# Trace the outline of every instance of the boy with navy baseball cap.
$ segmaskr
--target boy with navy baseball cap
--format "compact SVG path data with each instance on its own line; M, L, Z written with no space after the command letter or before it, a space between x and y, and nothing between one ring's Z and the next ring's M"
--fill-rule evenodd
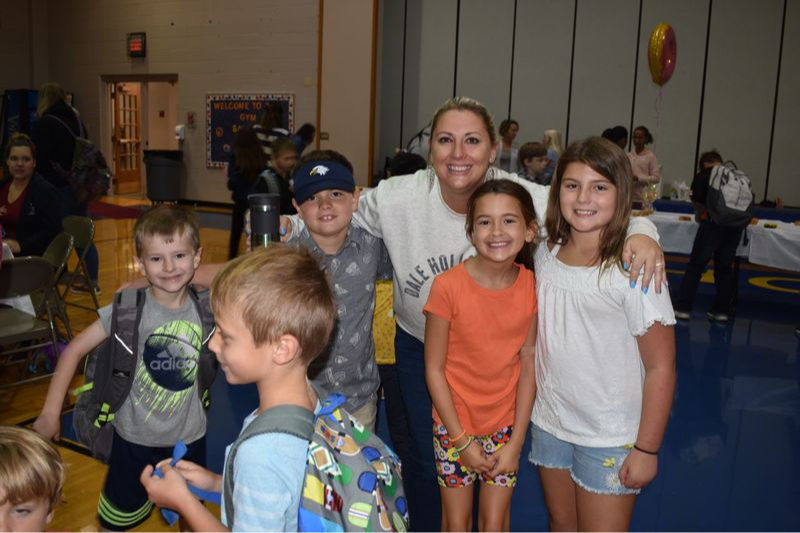
M351 223L352 217L358 206L359 193L356 189L352 166L345 156L332 150L311 151L299 160L293 175L294 204L302 224L295 218L298 228L288 242L307 247L331 275L337 306L337 321L329 356L310 368L309 375L318 389L327 394L341 392L348 398L344 408L366 427L374 432L377 409L377 392L380 382L374 351L372 328L376 280L391 277L391 266L383 241Z

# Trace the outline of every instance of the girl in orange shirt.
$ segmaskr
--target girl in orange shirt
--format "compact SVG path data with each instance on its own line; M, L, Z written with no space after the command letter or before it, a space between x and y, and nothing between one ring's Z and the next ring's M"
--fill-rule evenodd
M479 530L484 531L508 531L512 493L535 393L534 348L537 329L535 283L533 271L533 242L538 228L530 194L520 185L508 180L487 180L470 198L467 210L467 233L478 254L435 278L426 306L425 355L426 380L433 401L434 453L442 501L442 531L472 531L473 485L479 475L483 483L479 505Z

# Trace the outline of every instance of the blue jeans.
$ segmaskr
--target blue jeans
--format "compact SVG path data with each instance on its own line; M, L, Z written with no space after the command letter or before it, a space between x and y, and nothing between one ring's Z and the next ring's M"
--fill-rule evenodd
M62 216L66 217L72 215L77 216L88 217L88 203L82 203L78 202L74 195L72 187L68 185L59 188L58 190L62 208ZM95 285L97 284L99 268L99 255L93 242L87 251L85 259L90 279ZM83 249L76 249L78 255L82 254Z
M411 440L413 441L413 453L408 457L400 457L403 461L403 480L409 505L410 523L410 531L439 531L441 527L441 505L434 457L432 424L431 426L432 404L425 380L424 344L398 326L395 337L396 367L407 415Z

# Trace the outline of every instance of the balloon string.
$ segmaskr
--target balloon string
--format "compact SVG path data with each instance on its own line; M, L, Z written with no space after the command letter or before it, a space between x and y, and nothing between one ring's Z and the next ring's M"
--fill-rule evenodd
M657 147L659 142L660 137L661 125L661 112L662 104L663 86L659 86L655 101L656 129L656 133L653 145L653 151L658 155Z

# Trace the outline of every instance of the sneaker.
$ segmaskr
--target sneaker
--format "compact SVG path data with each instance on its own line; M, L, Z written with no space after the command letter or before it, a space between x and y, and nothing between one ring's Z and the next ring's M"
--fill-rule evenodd
M707 317L711 320L715 322L722 323L728 323L730 319L729 315L725 312L721 312L707 311Z
M690 315L690 311L682 309L674 309L674 314L676 318L676 319L683 320L688 320L691 318Z

